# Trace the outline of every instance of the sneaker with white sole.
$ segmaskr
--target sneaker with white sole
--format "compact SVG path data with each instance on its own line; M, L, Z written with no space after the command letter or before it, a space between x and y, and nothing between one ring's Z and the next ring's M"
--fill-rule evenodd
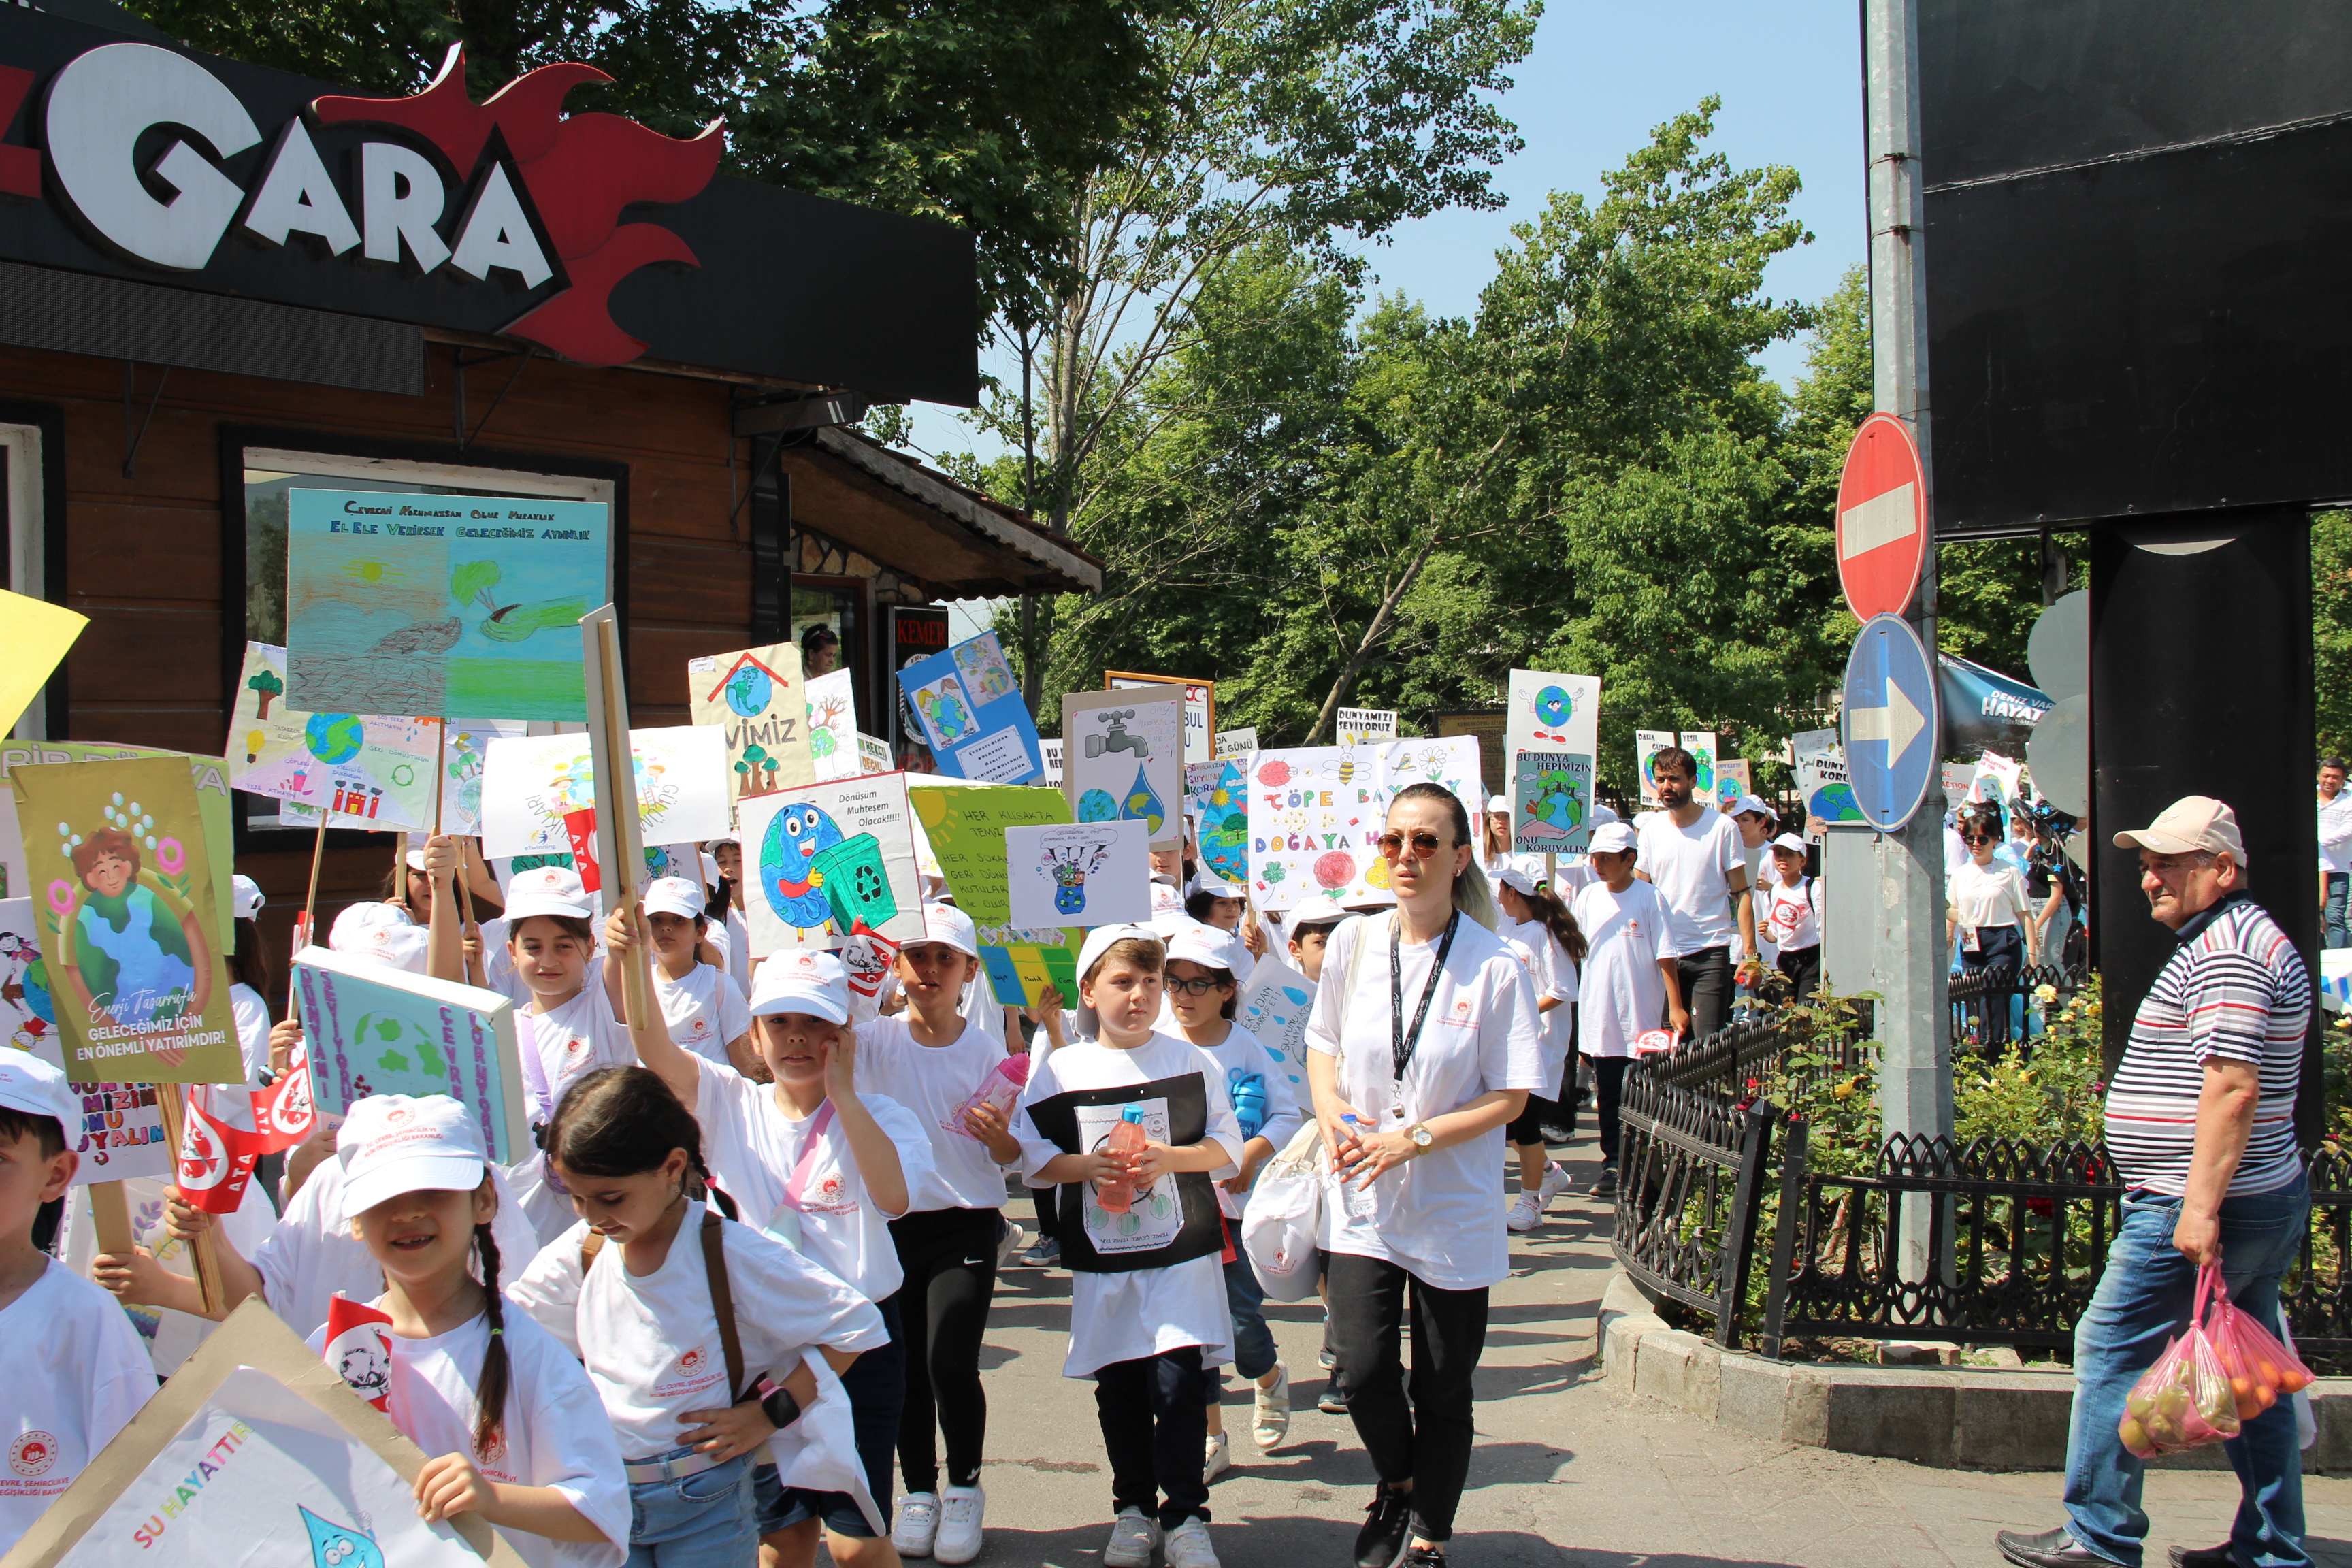
M931 1554L939 1522L940 1500L936 1494L929 1492L910 1492L901 1497L898 1503L897 1520L891 1536L891 1544L901 1557L925 1558Z
M1004 1222L1004 1230L998 1246L997 1265L1000 1269L1006 1268L1014 1258L1023 1252L1028 1236L1024 1228L1019 1223Z
M1221 1568L1213 1546L1207 1521L1196 1517L1188 1520L1165 1537L1165 1568Z
M982 1545L985 1495L982 1488L948 1486L940 1495L938 1527L931 1552L936 1562L950 1568L970 1563L979 1555Z
M1543 1201L1538 1193L1522 1190L1517 1196L1507 1216L1507 1227L1510 1232L1522 1233L1532 1231L1542 1222Z
M1541 1205L1548 1208L1551 1201L1570 1184L1570 1173L1555 1161L1547 1164L1540 1184Z
M1207 1436L1204 1453L1203 1482L1211 1482L1231 1467L1231 1447L1229 1435L1221 1432Z
M1160 1534L1157 1522L1136 1509L1128 1509L1118 1513L1101 1558L1103 1568L1150 1568L1155 1550L1160 1545Z
M1290 1385L1286 1366L1278 1362L1274 1370L1276 1380L1271 1386L1259 1385L1255 1391L1252 1436L1260 1452L1270 1451L1280 1445L1287 1436L1291 1414Z

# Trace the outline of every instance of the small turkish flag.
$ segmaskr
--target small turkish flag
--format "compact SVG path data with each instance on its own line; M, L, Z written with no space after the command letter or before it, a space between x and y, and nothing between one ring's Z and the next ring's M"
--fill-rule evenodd
M323 1358L355 1393L382 1411L387 1410L393 1352L388 1329L393 1318L377 1308L337 1294L331 1299L322 1349Z
M311 1089L306 1047L297 1047L288 1071L268 1087L250 1091L256 1134L252 1135L251 1151L258 1155L277 1152L299 1143L315 1129L317 1118Z
M194 1207L212 1214L232 1214L239 1208L257 1160L253 1136L233 1129L206 1113L192 1093L186 1097L182 1142L174 1166L173 1184L183 1198Z
M593 805L566 813L563 819L572 847L575 868L581 878L583 891L593 893L601 890L601 878L596 858L596 809Z

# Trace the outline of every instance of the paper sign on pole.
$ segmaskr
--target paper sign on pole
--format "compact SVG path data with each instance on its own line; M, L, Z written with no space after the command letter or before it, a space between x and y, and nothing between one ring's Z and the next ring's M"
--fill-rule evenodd
M1131 821L1011 827L1006 831L1009 914L1013 925L1044 928L1063 922L1090 926L1123 922L1148 922L1152 915L1149 848L1143 824Z
M1141 820L1146 824L1155 850L1181 847L1181 811L1184 799L1183 749L1184 695L1180 686L1150 684L1101 692L1068 693L1062 698L1065 791L1076 821Z
M185 766L196 793L197 806L212 862L225 868L222 875L213 879L213 897L220 930L228 931L234 926L233 891L227 869L233 863L234 827L231 789L225 760L142 746L84 742L0 740L0 785L5 785L14 768L28 763L50 763L118 760L145 757L173 757ZM29 844L23 893L37 892Z
M814 783L815 776L808 724L810 700L803 689L799 647L790 642L688 660L689 715L694 726L720 726L726 734L730 809L744 798Z
M484 780L481 829L485 854L496 858L572 852L565 817L596 806L589 733L576 732L496 740L489 745ZM725 731L717 726L683 726L630 731L643 844L677 844L724 837L729 832Z
M1653 767L1654 758L1661 752L1677 744L1676 732L1636 730L1635 734L1638 773L1642 799L1645 805L1656 805L1659 798L1655 787Z
M1511 769L1512 834L1511 849L1516 853L1583 854L1591 842L1593 783L1591 758L1577 753L1524 751L1514 754Z
M87 616L59 605L0 589L0 647L8 650L5 663L0 663L0 734L13 729L89 622Z
M1589 760L1597 755L1597 725L1602 683L1596 677L1515 669L1509 673L1504 731L1507 753L1530 751L1581 755Z
M1864 821L1834 729L1799 732L1791 741L1799 793L1803 799L1807 819L1806 837L1820 840L1830 825Z
M856 775L862 766L858 752L854 683L851 672L844 668L805 681L806 725L814 779L820 782Z
M223 958L223 931L213 880L227 883L229 865L214 865L186 757L166 754L108 762L18 765L9 771L20 822L36 824L37 843L26 847L37 887L36 920L70 1079L120 1079L161 1083L239 1082L244 1072Z
M995 784L1018 784L1034 779L1042 770L1043 761L1035 727L995 633L991 630L935 656L910 663L897 675L905 700L921 721L925 740L940 771Z
M1306 1088L1306 1034L1315 991L1314 983L1271 952L1259 962L1237 997L1234 1021L1255 1036L1266 1055L1265 1071L1283 1071L1305 1104L1312 1103Z
M897 771L888 742L861 731L855 736L859 764L857 776Z
M753 956L802 947L834 948L860 923L895 943L920 940L924 932L919 866L905 773L890 773L824 783L744 802L740 827L747 882L747 921Z
M1126 690L1164 686L1181 689L1184 703L1182 760L1188 764L1214 760L1214 682L1138 672L1106 671L1105 690Z
M1040 781L1046 786L1060 791L1064 783L1062 763L1063 742L1060 737L1040 739L1045 765Z
M1341 708L1338 710L1336 721L1336 743L1342 746L1353 746L1393 740L1397 734L1399 714L1395 711Z
M958 787L918 785L908 790L910 803L960 908L976 922L982 968L999 1002L1013 1006L1036 1005L1046 984L1057 988L1066 1007L1077 1005L1076 956L1084 938L1083 928L1073 926L1022 927L1012 921L1005 838L1011 826L1063 825L1069 822L1068 804L1057 792L1009 786Z
M1692 797L1703 803L1715 798L1717 792L1716 761L1717 751L1717 735L1711 731L1681 731L1679 738L1679 745L1693 757L1696 768Z
M1738 800L1752 793L1751 766L1746 758L1731 760L1719 760L1716 765L1718 809L1727 814L1735 811Z
M1257 752L1249 782L1250 885L1260 910L1286 910L1309 895L1327 894L1345 905L1376 900L1391 893L1387 868L1375 848L1394 793L1412 783L1433 783L1457 795L1474 824L1484 811L1478 743L1475 735L1397 741L1383 746L1298 748Z

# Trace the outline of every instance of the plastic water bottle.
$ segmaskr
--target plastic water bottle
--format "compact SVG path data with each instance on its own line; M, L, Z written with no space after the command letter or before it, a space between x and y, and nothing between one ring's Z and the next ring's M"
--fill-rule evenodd
M941 1122L944 1129L970 1138L976 1138L964 1121L964 1112L982 1105L992 1105L1009 1120L1027 1081L1032 1063L1028 1055L1007 1056L997 1062L981 1086L956 1106Z
M1107 1141L1107 1152L1120 1163L1123 1171L1131 1158L1146 1147L1149 1141L1142 1125L1142 1109L1137 1105L1123 1109L1121 1121L1114 1126ZM1131 1206L1135 1191L1131 1176L1123 1175L1097 1184L1097 1205L1108 1213L1127 1213Z
M1263 1077L1239 1067L1229 1068L1229 1090L1232 1104L1241 1133L1245 1140L1256 1136L1265 1125L1269 1113L1268 1097Z

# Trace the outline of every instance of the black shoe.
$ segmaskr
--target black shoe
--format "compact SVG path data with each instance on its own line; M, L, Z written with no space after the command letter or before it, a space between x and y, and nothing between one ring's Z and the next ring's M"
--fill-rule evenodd
M1995 1540L2006 1561L2021 1568L2121 1568L2116 1562L2081 1544L2065 1528L2061 1527L2033 1536L2011 1531L2000 1531Z
M1318 1400L1318 1409L1326 1414L1343 1415L1348 1413L1347 1396L1335 1381L1328 1381Z
M2171 1568L2235 1568L2235 1561L2228 1543L2218 1547L2203 1549L2189 1549L2175 1545L2168 1548L2168 1558Z
M1594 1198L1607 1198L1616 1194L1619 1184L1618 1172L1614 1165L1604 1165L1590 1191L1590 1195Z
M1404 1560L1402 1568L1443 1568L1448 1560L1442 1549L1432 1546L1412 1547Z
M1357 1536L1355 1561L1358 1568L1397 1568L1405 1555L1410 1534L1411 1503L1409 1494L1402 1493L1384 1484L1377 1487L1374 1500L1367 1508L1368 1519Z

